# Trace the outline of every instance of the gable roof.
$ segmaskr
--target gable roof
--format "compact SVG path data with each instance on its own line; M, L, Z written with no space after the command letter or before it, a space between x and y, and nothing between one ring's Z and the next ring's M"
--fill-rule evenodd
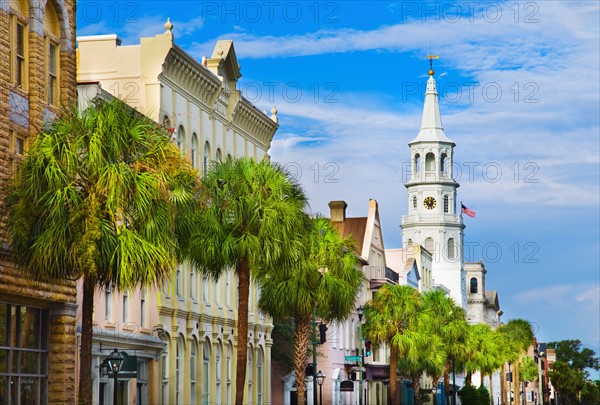
M352 218L347 218L342 222L339 221L331 223L335 226L342 237L350 236L357 242L355 247L359 256L361 253L366 229L367 221L367 217L356 217Z

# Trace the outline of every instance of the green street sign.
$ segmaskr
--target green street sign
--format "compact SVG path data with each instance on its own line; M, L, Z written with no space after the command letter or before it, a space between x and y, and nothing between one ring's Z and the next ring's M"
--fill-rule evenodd
M359 362L361 360L361 356L345 356L345 361L348 362Z

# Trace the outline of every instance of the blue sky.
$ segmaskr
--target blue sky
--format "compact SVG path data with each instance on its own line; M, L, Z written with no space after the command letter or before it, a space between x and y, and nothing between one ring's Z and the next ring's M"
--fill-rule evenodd
M475 219L465 217L466 260L484 260L488 271L486 288L498 290L504 321L519 317L533 322L539 341L576 339L600 353L600 98L600 7L597 1L399 2L325 1L321 2L121 1L117 2L79 1L77 13L78 35L118 33L124 44L139 43L139 37L161 33L167 17L171 17L176 43L198 59L211 55L216 39L233 39L242 73L238 88L260 108L277 106L280 125L270 151L272 158L296 172L308 193L313 211L327 213L327 201L344 199L350 216L366 216L369 197L378 200L386 248L401 246L400 217L408 211L403 169L410 158L407 143L415 137L419 129L429 50L441 57L434 61L445 133L456 143L455 158L460 174L459 200L477 212Z

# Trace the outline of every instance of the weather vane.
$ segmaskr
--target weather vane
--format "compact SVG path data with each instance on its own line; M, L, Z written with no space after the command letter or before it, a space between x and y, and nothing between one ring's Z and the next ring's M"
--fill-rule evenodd
M438 59L439 57L438 55L434 55L430 53L430 54L425 57L428 59L429 59L430 69L428 73L431 77L432 76L434 75L433 64L433 59Z

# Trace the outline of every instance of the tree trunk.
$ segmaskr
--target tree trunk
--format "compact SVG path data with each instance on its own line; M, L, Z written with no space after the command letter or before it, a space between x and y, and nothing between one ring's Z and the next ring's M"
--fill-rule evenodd
M448 363L445 368L444 373L444 380L445 402L446 404L450 404L450 385L449 376L450 364Z
M514 370L513 375L513 384L515 403L520 405L522 402L520 396L520 388L519 369L519 365L521 357L521 355L519 355L519 356L513 367Z
M92 403L92 327L94 302L95 284L93 280L83 276L83 292L82 315L82 323L80 355L79 393L79 403L87 405Z
M412 378L413 391L414 403L415 405L419 405L421 404L420 385L419 376L417 376Z
M493 382L493 373L492 371L489 375L490 389L490 405L494 405L494 399Z
M397 375L397 364L398 350L396 346L390 343L390 358L389 373L390 381L389 379L390 389L391 404L401 404L401 397L399 403L398 400ZM401 389L399 394L401 395Z
M294 368L297 391L297 396L298 404L304 404L305 402L306 387L305 380L306 377L305 372L306 363L308 358L308 349L311 343L310 341L311 329L311 316L297 315L295 317L295 331L294 354Z
M502 365L500 372L501 373L500 378L500 402L501 404L505 404L506 396L506 363Z
M235 405L243 405L244 397L244 391L246 380L247 357L248 343L248 302L250 283L250 269L247 256L243 256L238 265L238 316L237 327L238 331L236 365L236 384Z

